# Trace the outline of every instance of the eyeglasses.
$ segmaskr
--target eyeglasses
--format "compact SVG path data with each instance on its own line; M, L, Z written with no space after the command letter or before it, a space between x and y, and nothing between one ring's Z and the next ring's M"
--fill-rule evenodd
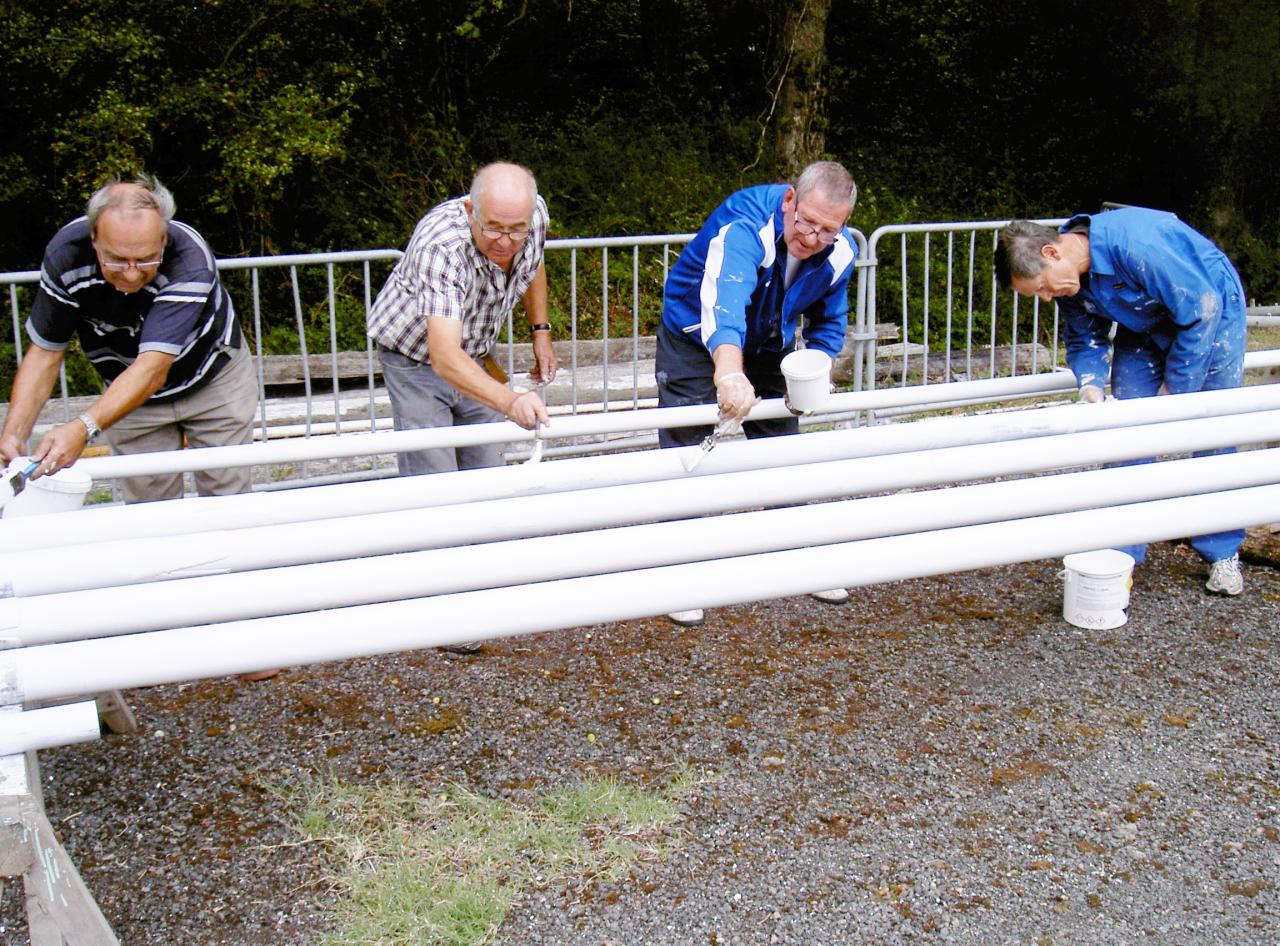
M796 231L803 236L816 236L821 244L832 244L838 236L841 230L830 230L824 229L813 223L800 217L797 207L793 214L793 221Z
M487 238L497 240L504 236L514 243L518 243L522 242L529 237L530 231L527 227L506 229L488 226L480 226L480 233Z
M161 264L162 260L158 259L147 261L109 261L101 258L100 263L103 269L115 272L124 272L132 268L140 272L147 272L155 269Z

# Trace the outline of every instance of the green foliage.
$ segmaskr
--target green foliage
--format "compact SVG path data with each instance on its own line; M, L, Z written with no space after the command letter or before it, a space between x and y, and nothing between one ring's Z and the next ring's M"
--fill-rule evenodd
M202 231L221 255L401 245L427 207L464 191L477 164L506 157L532 166L550 200L554 236L689 231L728 191L770 176L757 148L767 141L785 0L519 0L199 0L178 5L128 0L70 0L56 5L0 0L0 52L5 58L0 123L12 132L0 142L0 251L8 269L32 268L51 232L80 210L89 191L109 173L147 167L176 189L182 218ZM856 223L868 233L875 223L1061 215L1113 200L1171 209L1216 239L1237 259L1252 295L1280 299L1273 248L1280 233L1280 178L1266 172L1280 143L1280 10L1271 0L1030 4L993 9L968 0L930 0L909 4L851 0L833 4L827 27L829 72L827 152L850 165L863 190Z

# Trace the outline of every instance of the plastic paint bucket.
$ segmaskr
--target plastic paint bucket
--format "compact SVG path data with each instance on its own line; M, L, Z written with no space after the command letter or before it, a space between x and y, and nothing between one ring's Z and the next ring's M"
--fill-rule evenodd
M831 392L830 376L832 364L830 356L818 349L801 349L790 353L783 358L780 366L786 382L788 401L793 410L804 412L818 410L826 404Z
M27 480L21 492L3 506L3 518L76 510L81 507L92 486L92 480L89 475L70 466L47 476Z
M1064 569L1062 573L1064 580L1063 616L1069 623L1082 628L1106 629L1118 627L1128 622L1126 610L1129 603L1134 559L1126 553L1115 549L1105 549L1066 555L1063 560Z

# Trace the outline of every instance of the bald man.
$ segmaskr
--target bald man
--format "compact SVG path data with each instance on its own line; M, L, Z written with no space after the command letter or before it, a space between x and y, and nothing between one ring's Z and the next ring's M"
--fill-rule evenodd
M530 171L518 165L499 162L482 167L476 174L469 194L435 206L419 221L404 253L369 311L368 334L376 342L397 430L417 429L510 420L529 430L550 421L544 403L535 391L517 392L485 370L486 359L517 300L523 301L531 332L535 368L530 377L536 381L551 381L557 369L547 309L547 284L543 258L549 215ZM401 475L442 472L502 465L501 444L431 449L399 454Z
M103 430L115 453L128 454L249 442L257 400L253 372L229 296L221 287L212 250L196 230L176 220L173 194L151 175L142 174L132 181L113 180L91 195L85 215L62 227L45 249L40 285L26 327L31 344L20 364L0 436L0 460L27 454L31 432L58 376L68 346L74 336L106 385L104 393L74 420L53 427L29 455L40 464L34 476L47 475L74 463ZM184 491L181 473L121 479L121 489L127 503L180 497ZM198 471L194 480L201 495L245 492L251 487L251 469Z

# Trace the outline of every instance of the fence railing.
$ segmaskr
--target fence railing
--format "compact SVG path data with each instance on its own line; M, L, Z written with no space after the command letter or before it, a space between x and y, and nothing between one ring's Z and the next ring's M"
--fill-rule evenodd
M1011 290L1002 294L996 283L993 264L997 233L1008 221L996 221L894 225L877 228L870 237L867 266L872 284L867 297L867 324L883 336L885 326L895 327L897 340L878 347L878 366L867 364L871 387L879 381L906 385L1036 373L1058 367L1060 350L1057 308L1043 314L1038 298L1028 303ZM896 316L887 304L898 299ZM1029 317L1021 311L1030 304ZM1042 220L1054 225L1063 221Z
M851 287L846 390L1028 375L1061 368L1063 354L1057 310L996 287L993 265L996 233L1007 220L893 225L877 228L869 238L855 230L856 278ZM259 438L369 432L390 427L389 401L378 382L377 359L364 330L366 313L401 250L373 250L223 259L218 262L257 361ZM654 404L653 337L660 317L663 286L675 256L693 233L547 241L547 264L562 380L548 398L557 412L573 413L633 409ZM12 329L13 365L22 359L23 316L40 275L37 271L0 273L0 286L7 287ZM531 363L526 326L508 317L498 356L515 385L525 384ZM41 417L41 426L66 421L83 407L69 393L65 364L60 394ZM1250 310L1252 325L1265 320L1275 309ZM353 475L339 460L338 477ZM619 446L616 440L582 449Z

